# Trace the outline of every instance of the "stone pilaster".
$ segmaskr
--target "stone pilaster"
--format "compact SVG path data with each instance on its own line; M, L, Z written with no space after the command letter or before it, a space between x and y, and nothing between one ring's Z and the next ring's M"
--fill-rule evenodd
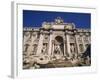
M84 50L83 53L86 49L84 39L84 38L82 34L82 38L83 50Z
M75 38L76 45L77 53L78 55L80 52L78 40L78 35L76 33Z
M89 34L88 39L90 45L91 43L91 36Z

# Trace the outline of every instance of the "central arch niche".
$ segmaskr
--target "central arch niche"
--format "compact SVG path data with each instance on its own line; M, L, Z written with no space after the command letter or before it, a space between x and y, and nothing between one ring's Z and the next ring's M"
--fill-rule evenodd
M63 55L62 54L64 55L64 42L63 37L59 36L56 36L55 39L55 53ZM57 48L59 49L56 49ZM57 53L57 51L58 51L58 52Z

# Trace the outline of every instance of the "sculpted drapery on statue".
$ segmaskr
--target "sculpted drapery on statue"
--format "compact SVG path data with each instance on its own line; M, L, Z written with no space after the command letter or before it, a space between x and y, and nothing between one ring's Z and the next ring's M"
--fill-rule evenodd
M58 24L62 24L63 23L63 19L60 18L62 17L58 17L55 19L55 23Z
M59 54L60 56L61 52L61 49L60 44L55 44L54 49L54 54Z
M47 43L43 44L43 47L41 51L42 54L47 54L47 44L45 44Z
M54 54L56 54L63 55L64 49L64 44L63 46L64 42L63 44L63 38L61 36L57 36L55 37L54 46Z

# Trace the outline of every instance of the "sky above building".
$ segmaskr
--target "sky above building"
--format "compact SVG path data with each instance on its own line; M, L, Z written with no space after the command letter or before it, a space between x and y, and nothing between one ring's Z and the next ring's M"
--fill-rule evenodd
M90 28L91 26L91 14L89 13L82 13L68 12L59 12L45 11L39 11L27 10L23 10L23 27L41 27L43 22L54 22L54 21L57 17L61 17L64 21L64 22L69 23L74 23L77 29L78 28Z

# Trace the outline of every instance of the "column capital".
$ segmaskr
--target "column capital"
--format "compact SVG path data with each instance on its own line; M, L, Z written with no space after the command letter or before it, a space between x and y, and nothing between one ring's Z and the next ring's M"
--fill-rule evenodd
M53 32L53 30L51 28L49 32L51 35Z
M68 33L68 35L72 34L70 31L66 30L65 31L65 35L67 35Z
M43 30L40 30L40 34L43 34Z
M55 43L54 39L53 41L52 39L52 43Z

